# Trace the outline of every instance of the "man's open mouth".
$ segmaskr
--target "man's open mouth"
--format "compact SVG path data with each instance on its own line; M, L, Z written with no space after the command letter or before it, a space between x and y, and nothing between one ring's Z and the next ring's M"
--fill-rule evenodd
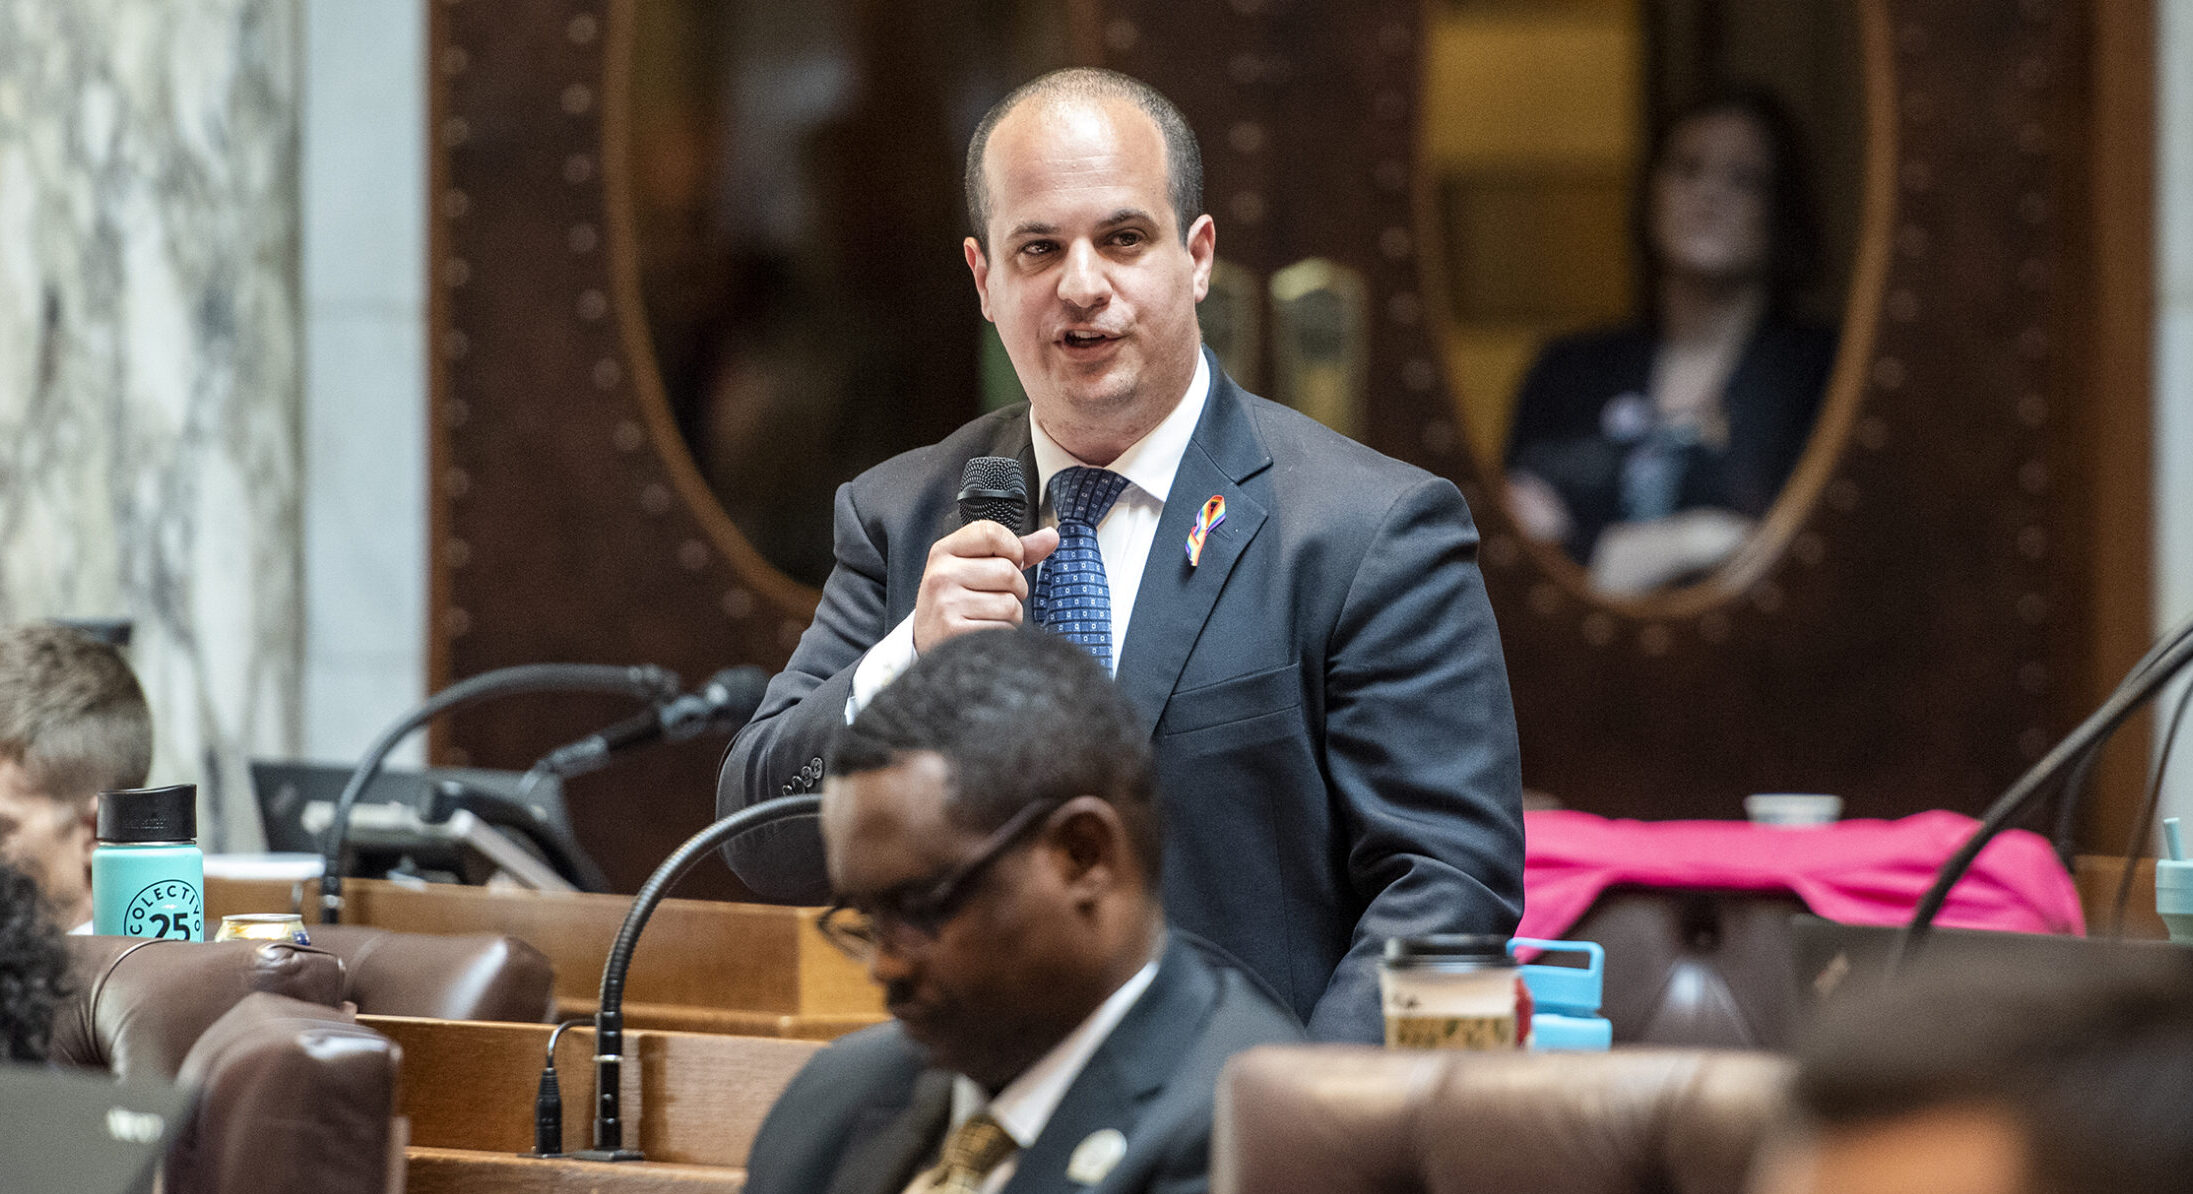
M1063 341L1069 348L1087 348L1107 342L1113 337L1097 332L1067 331L1063 337Z

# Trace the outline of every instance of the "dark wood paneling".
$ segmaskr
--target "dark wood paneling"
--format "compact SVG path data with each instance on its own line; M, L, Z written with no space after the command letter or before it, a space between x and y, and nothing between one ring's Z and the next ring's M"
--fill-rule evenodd
M1472 462L1430 333L1413 145L1421 11L1409 0L1339 6L1280 0L1211 5L1115 0L1077 5L1077 46L1173 95L1203 136L1221 257L1262 277L1302 257L1327 257L1359 271L1371 285L1367 440L1458 480L1485 530L1484 562L1513 676L1529 783L1595 812L1643 816L1734 816L1745 792L1798 788L1840 792L1855 816L1981 806L2074 721L2144 638L2144 545L2116 517L2131 506L2144 527L2147 462L2119 454L2144 436L2145 373L2116 361L2143 314L2144 229L2096 235L2131 203L2114 189L2146 168L2151 94L2098 85L2102 46L2145 31L2136 19L2056 0L1980 5L1941 0L1861 0L1873 126L1860 261L1843 329L1847 347L1816 444L1755 547L1709 586L1624 604L1589 596L1575 568L1522 542ZM600 168L617 157L616 6L589 0L434 5L435 680L542 658L666 662L694 678L733 660L780 665L813 603L748 550L698 480L655 387L614 186ZM572 794L582 833L626 884L708 817L713 750L639 758ZM568 702L469 712L439 739L444 756L511 766L618 710ZM2100 114L2132 123L2097 143Z
M2154 636L2152 339L2155 325L2155 110L2157 14L2152 0L2119 0L2093 6L2085 16L2091 32L2084 59L2086 85L2065 100L2075 107L2087 162L2086 188L2070 213L2077 253L2092 263L2081 301L2071 304L2069 336L2083 350L2074 426L2079 433L2085 511L2077 539L2089 545L2080 577L2094 618L2086 671L2070 688L2078 705L2099 706ZM2145 716L2128 727L2103 762L2081 831L2085 849L2121 854L2141 804L2152 722Z
M2082 65L2079 11L2063 5L1864 4L1875 150L1861 261L1844 330L1849 347L1814 451L1756 549L1716 586L1667 598L1615 603L1588 595L1574 569L1522 543L1458 440L1431 343L1420 314L1414 223L1392 184L1395 161L1407 162L1417 11L1405 2L1340 13L1312 4L1237 5L1230 23L1159 2L1113 5L1138 36L1115 38L1110 63L1174 91L1208 142L1245 119L1269 127L1285 188L1264 206L1285 213L1244 257L1226 222L1230 158L1215 152L1212 173L1222 252L1265 272L1310 254L1337 258L1364 271L1374 287L1369 437L1375 446L1458 479L1486 532L1484 563L1510 658L1529 783L1593 811L1635 816L1738 815L1743 793L1791 788L1840 792L1854 815L1889 815L1931 805L1976 809L2065 727L2089 649L2077 488L2082 464L2068 449L2075 386L2063 317L2083 263L2068 254L2067 189L2082 185L2075 92ZM1285 82L1263 90L1232 87L1196 67L1260 42L1294 48Z
M663 663L695 681L734 660L780 665L812 612L814 595L779 576L744 544L701 481L661 399L644 331L617 181L603 166L619 159L617 37L630 28L602 3L527 0L433 5L430 63L434 157L431 279L434 285L433 678L437 685L499 667L538 660ZM713 814L713 779L720 741L643 751L568 790L573 825L615 881L628 889ZM435 751L443 760L522 768L546 749L625 714L616 701L543 699L482 707L450 718ZM681 892L731 894L737 888L723 868L698 867Z

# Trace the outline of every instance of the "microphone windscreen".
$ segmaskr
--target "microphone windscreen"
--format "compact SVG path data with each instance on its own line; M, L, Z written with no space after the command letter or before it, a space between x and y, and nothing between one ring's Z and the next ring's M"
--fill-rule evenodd
M962 525L985 519L997 522L1017 534L1026 532L1030 506L1026 476L1017 457L988 456L969 459L963 471L963 484L957 498Z
M743 665L721 670L711 677L702 690L717 719L736 728L750 718L763 699L770 677L767 671L755 665Z

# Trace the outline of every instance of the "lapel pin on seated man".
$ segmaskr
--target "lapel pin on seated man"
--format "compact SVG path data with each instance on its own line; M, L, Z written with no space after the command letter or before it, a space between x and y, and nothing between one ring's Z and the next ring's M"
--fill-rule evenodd
M1301 1028L1244 973L1207 959L1196 942L1167 926L1158 896L1161 832L1147 738L1121 693L1085 649L1034 630L963 636L938 646L866 706L833 742L823 795L824 853L837 898L820 921L823 932L881 983L893 1021L845 1038L818 1054L790 1084L761 1127L749 1160L748 1194L993 1194L997 1191L1199 1191L1206 1187L1213 1090L1224 1060L1255 1043L1300 1039Z

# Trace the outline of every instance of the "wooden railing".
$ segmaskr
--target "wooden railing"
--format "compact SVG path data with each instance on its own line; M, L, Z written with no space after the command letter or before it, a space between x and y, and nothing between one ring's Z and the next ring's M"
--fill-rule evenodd
M656 908L631 962L624 1005L626 1024L633 1027L826 1040L884 1018L880 995L862 968L839 953L814 929L817 909L671 899ZM547 956L555 968L557 1018L588 1015L595 1011L603 962L632 901L628 896L507 891L446 885L418 887L386 881L348 880L344 923L423 933L500 932L525 940ZM297 910L297 886L285 881L209 879L207 886L208 932L225 914ZM317 921L316 908L304 908L307 923Z

